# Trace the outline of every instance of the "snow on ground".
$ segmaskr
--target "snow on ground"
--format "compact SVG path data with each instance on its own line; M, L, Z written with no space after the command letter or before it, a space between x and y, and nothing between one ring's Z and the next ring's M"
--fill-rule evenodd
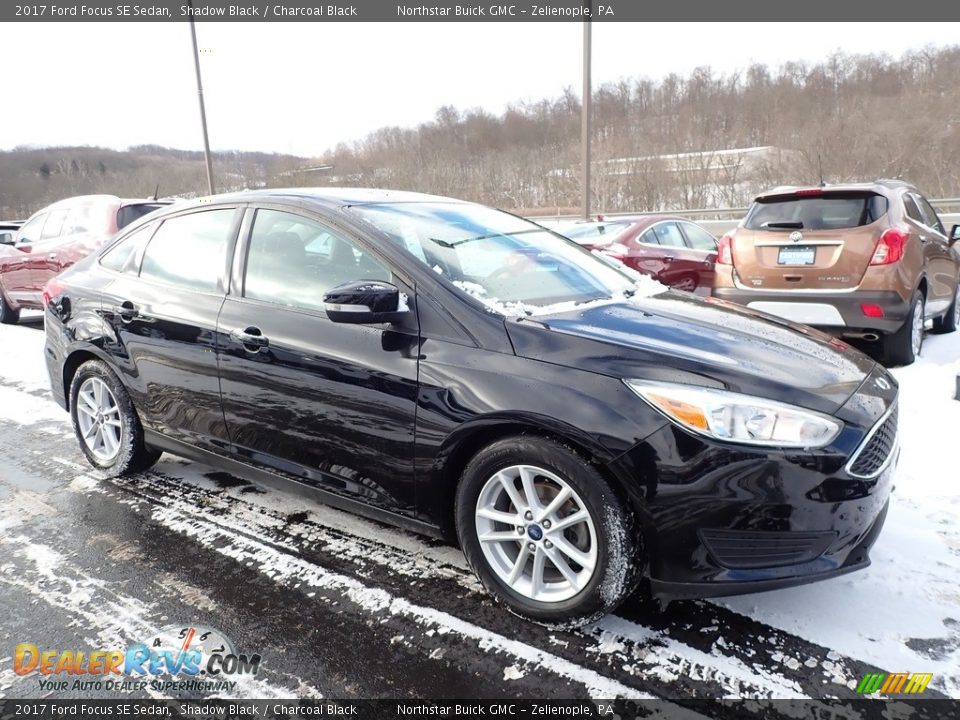
M50 386L42 351L42 332L40 342L11 342L10 340L17 335L6 338L0 345L0 377L7 378L6 385L14 385L20 390L48 393ZM38 311L24 310L21 316L21 323L42 324L42 314ZM8 404L0 398L0 413L9 414L4 412Z
M895 487L885 527L871 553L872 566L857 573L799 588L719 600L717 604L891 672L932 672L950 696L960 696L960 467L957 442L960 438L960 401L953 399L960 362L960 331L945 336L926 335L920 359L912 366L892 370L900 384L900 434L902 451L895 478Z

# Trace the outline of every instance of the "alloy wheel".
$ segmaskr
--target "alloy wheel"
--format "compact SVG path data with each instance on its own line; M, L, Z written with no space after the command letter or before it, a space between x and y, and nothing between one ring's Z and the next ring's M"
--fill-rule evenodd
M486 482L478 497L475 514L476 533L483 553L489 565L503 583L522 596L538 602L560 602L576 595L588 585L598 566L598 542L594 518L572 486L555 473L531 465L515 465L500 470Z
M119 405L108 385L101 378L91 377L83 382L77 394L77 420L83 442L94 456L100 461L109 462L117 456L120 450L123 431Z

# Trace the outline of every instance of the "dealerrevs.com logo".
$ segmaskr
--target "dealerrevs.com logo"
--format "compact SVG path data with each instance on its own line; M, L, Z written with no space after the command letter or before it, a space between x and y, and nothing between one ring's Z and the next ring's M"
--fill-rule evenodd
M126 650L69 650L43 649L30 642L16 645L14 656L14 672L21 676L37 673L42 691L99 690L125 691L151 689L167 691L209 692L232 691L237 683L233 677L258 674L261 661L260 654L238 654L230 639L218 630L201 625L165 627L144 641L130 645Z

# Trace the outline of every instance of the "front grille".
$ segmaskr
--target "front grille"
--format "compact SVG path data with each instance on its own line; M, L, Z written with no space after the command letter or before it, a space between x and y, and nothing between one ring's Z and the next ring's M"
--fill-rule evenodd
M877 425L863 445L857 450L847 468L848 473L855 477L867 479L874 477L883 468L896 446L897 437L898 407L894 406L891 412Z
M703 529L699 534L709 553L717 564L728 569L756 569L798 564L811 561L821 556L838 535L834 532L788 532Z

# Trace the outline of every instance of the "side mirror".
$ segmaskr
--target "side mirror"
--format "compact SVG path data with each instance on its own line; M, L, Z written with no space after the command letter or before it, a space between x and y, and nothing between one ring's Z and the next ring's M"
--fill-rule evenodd
M401 320L409 311L406 302L406 297L402 295L397 287L386 282L370 280L362 280L342 284L331 289L324 296L325 311L331 321L340 323L363 324L389 323Z
M960 224L954 224L952 227L949 238L949 241L951 246L960 240Z

